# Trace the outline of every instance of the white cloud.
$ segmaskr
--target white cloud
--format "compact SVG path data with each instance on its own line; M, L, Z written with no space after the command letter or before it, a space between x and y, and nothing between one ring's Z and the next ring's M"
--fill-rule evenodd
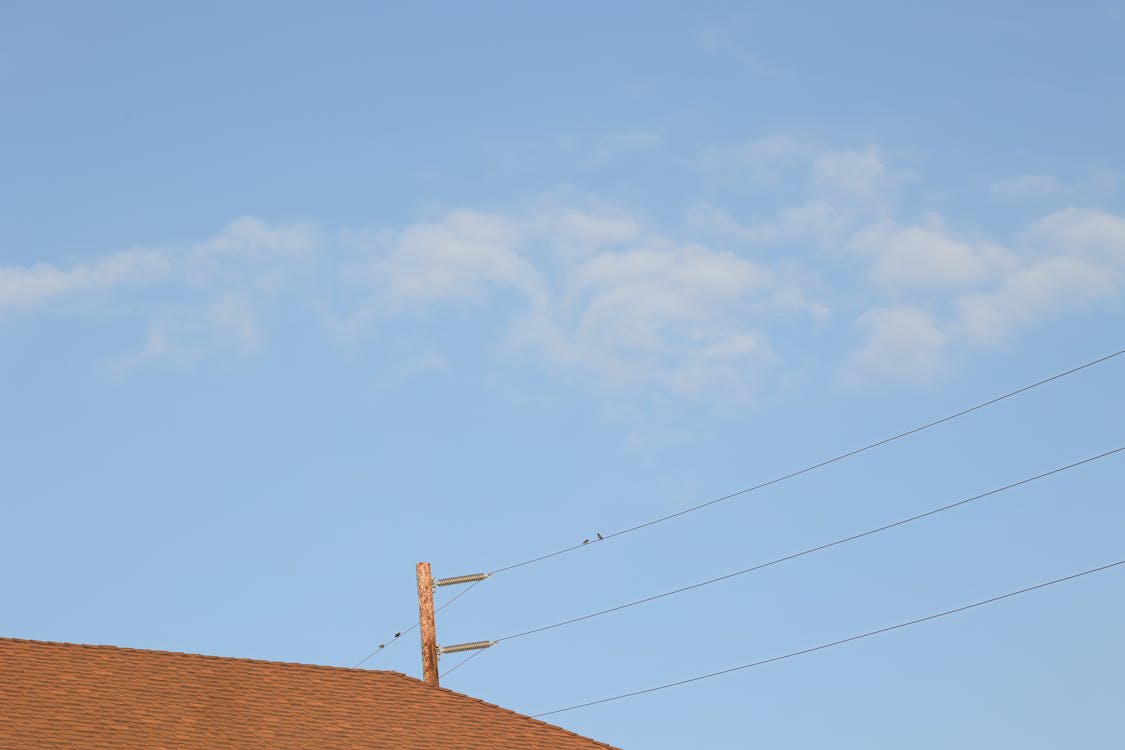
M497 215L468 211L455 211L440 221L412 225L403 230L396 239L388 256L375 260L372 269L377 279L385 284L386 292L396 300L410 302L429 302L446 300L483 302L492 289L513 289L532 299L541 299L543 283L537 270L519 252L521 228L517 222Z
M812 188L814 195L852 207L866 208L872 210L886 210L894 198L900 185L910 178L907 174L890 169L882 150L871 146L859 150L840 150L823 152L813 160L811 170Z
M548 196L535 202L531 209L521 220L524 225L525 254L539 256L545 252L554 256L562 263L572 263L589 257L608 248L624 247L644 236L646 231L644 222L614 206L599 202L584 201L580 206L559 196Z
M158 360L185 366L214 351L247 353L259 349L265 336L259 322L260 310L306 277L319 243L312 227L296 224L269 224L259 219L246 217L233 222L209 239L190 247L137 249L112 253L101 258L64 269L46 263L28 267L0 267L0 312L43 309L74 297L96 293L116 298L133 291L160 286L160 296L148 295L134 300L132 307L150 318L145 345L136 353L118 360L116 368L123 371Z
M358 260L345 262L338 270L346 285L359 292L361 300L347 315L325 314L325 321L330 330L339 337L353 340L376 323L388 320L407 309L424 311L448 303L485 305L498 292L512 294L534 304L542 304L547 293L545 279L523 252L534 226L525 220L477 211L457 210L435 220L415 223L401 229L349 233L347 240ZM606 229L590 222L577 230L595 234Z
M44 263L28 266L0 266L0 313L35 310L67 296L89 292L109 290L122 285L149 285L165 281L172 265L162 253L143 250L127 250L113 253L90 263L78 264L66 269Z
M1125 268L1125 219L1102 211L1072 207L1053 213L1034 224L1030 231L1030 237L1057 252L1099 258Z
M443 304L494 303L497 294L510 294L516 305L509 347L617 384L658 383L679 391L693 391L718 380L735 379L743 363L761 364L769 359L768 339L752 322L767 317L763 311L806 314L814 307L795 290L788 289L763 267L734 254L675 240L645 226L632 216L604 207L578 208L554 199L536 202L525 214L508 216L458 210L434 221L412 225L390 236L379 235L364 273L352 277L368 286L367 298L341 326L354 331L376 320L389 321L407 304L424 309Z
M1025 251L1014 268L1009 269L992 289L966 294L955 301L959 323L970 340L981 345L997 344L1006 340L1013 334L1049 318L1119 300L1125 288L1125 219L1097 210L1069 208L1054 213L1034 223L1025 236L1028 243L1037 249Z
M765 268L733 254L675 240L641 224L636 218L606 207L581 208L553 199L536 202L527 213L511 216L457 211L434 221L412 225L370 247L372 257L364 277L369 295L345 326L362 327L363 323L395 317L405 301L425 308L450 303L491 303L499 292L523 303L514 313L510 347L620 384L656 382L685 392L736 372L736 362L764 362L769 356L768 338L750 322L764 310L789 314L823 314L794 290L786 288Z
M860 316L856 324L866 337L864 343L848 357L846 370L852 382L864 382L890 380L924 384L946 371L950 336L930 312L910 307L873 308Z
M871 146L862 149L820 150L783 136L755 141L735 147L714 148L704 151L703 164L710 172L741 183L783 183L783 188L800 181L805 182L796 202L780 207L772 219L745 223L726 211L708 203L698 204L687 211L687 222L693 229L758 245L809 243L814 247L824 248L840 242L858 226L889 213L903 184L913 179L908 173L892 168L881 149Z
M254 217L242 217L232 222L214 236L192 248L192 254L199 259L238 259L257 264L271 264L290 261L307 256L313 252L316 242L316 232L312 227L302 224L287 224L273 225Z
M506 350L608 383L698 393L712 389L741 394L776 360L778 343L808 327L854 323L863 340L838 363L855 382L925 383L971 346L996 346L1052 317L1111 306L1125 291L1125 218L1105 211L1072 207L1047 215L1013 238L996 239L960 232L939 215L901 218L894 195L909 178L877 148L818 151L796 141L772 137L727 151L737 169L788 170L785 201L754 221L706 202L689 209L683 228L657 228L644 215L567 191L541 196L515 211L453 210L426 221L338 233L330 246L313 227L242 217L200 243L178 248L144 248L105 255L70 267L47 265L0 267L0 313L54 309L69 297L124 298L149 324L146 345L121 365L127 368L158 361L189 364L213 353L246 354L265 346L272 314L282 303L312 310L344 310L343 316L324 315L330 330L351 334L352 343L378 341L389 326L410 326L414 314L450 308L462 316L487 313L491 332L499 321ZM444 367L436 350L418 368ZM159 295L132 293L159 285Z
M255 217L242 217L232 222L212 237L183 251L169 251L168 255L176 261L178 280L189 285L204 288L226 287L251 288L255 293L268 296L278 293L302 279L315 261L320 242L315 229L305 224L270 224Z
M116 358L111 365L112 370L119 375L126 374L140 367L159 362L183 367L195 363L204 353L196 348L185 345L183 332L176 329L181 327L172 325L164 317L149 323L144 345L140 350L132 354Z
M258 349L262 343L263 335L257 320L257 315L253 301L246 296L227 290L205 306L203 320L207 327L219 333L222 338L230 342L240 351L251 352Z
M233 222L213 237L188 249L135 249L111 253L99 259L65 268L43 263L30 266L0 266L0 312L37 309L69 296L98 291L112 291L120 287L142 287L163 284L170 286L214 288L225 284L250 285L262 291L276 289L283 275L292 271L295 265L310 256L315 246L314 231L303 225L269 225L259 219L243 218Z
M1077 258L1056 256L1046 258L1012 273L993 291L968 294L958 299L956 303L960 323L970 339L979 344L998 344L1014 332L1032 325L1050 316L1083 308L1095 303L1119 297L1123 278L1118 270Z
M260 325L258 305L249 295L227 290L198 303L166 305L149 324L145 342L139 351L116 359L112 368L119 373L125 373L145 365L164 364L186 368L207 356L222 353L244 356L258 352L264 343L264 333Z
M754 304L776 285L770 272L743 258L697 245L682 245L651 236L642 248L618 252L604 252L569 270L563 278L555 306L526 317L514 331L513 342L544 353L549 359L596 374L615 384L658 382L679 392L696 392L710 384L724 382L738 387L747 384L755 368L771 358L767 336L755 325Z
M1011 252L998 244L987 242L969 242L950 231L939 217L930 216L924 224L904 226L891 221L883 221L857 233L848 244L849 250L866 258L869 262L868 275L875 284L887 290L959 290L992 280L1017 264Z
M165 361L177 365L187 365L214 353L244 355L259 351L267 337L260 321L266 311L285 295L301 291L315 265L321 242L315 230L306 224L271 224L255 217L242 217L232 222L210 238L186 249L171 249L164 252L173 262L173 280L179 287L179 294L171 295L160 307L143 350L128 361L129 366Z

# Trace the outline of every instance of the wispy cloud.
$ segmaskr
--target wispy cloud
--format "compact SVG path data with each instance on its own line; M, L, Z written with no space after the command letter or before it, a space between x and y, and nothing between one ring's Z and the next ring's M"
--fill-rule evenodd
M866 260L870 280L882 289L898 291L959 290L977 286L998 278L1018 264L1013 253L1001 245L987 241L971 241L959 236L947 227L941 217L931 214L918 224L906 226L890 220L881 221L854 234L847 244L848 249Z
M187 365L217 348L248 352L258 349L263 340L258 311L279 296L305 282L305 273L313 262L318 239L310 226L294 224L273 225L256 218L247 217L236 220L205 241L188 247L144 248L111 253L97 259L63 268L48 264L0 267L0 314L51 309L94 297L123 298L135 291L158 288L160 295L141 295L134 306L150 318L148 335L141 351L118 360L119 367L126 369L158 361Z
M989 191L993 198L1006 203L1042 206L1054 201L1072 202L1086 199L1102 197L1112 193L1117 189L1119 180L1116 174L1104 169L1096 169L1083 176L1067 180L1062 179L1052 174L1033 173L1013 175L994 180L989 185Z
M164 307L149 324L144 344L139 351L116 358L111 365L115 372L123 374L147 365L165 364L183 368L193 365L202 359L217 352L231 352L247 356L256 352L263 346L264 336L254 304L248 297L228 291L196 306Z
M553 302L518 321L512 340L519 346L540 352L555 363L586 370L617 384L658 382L677 391L694 392L715 382L737 380L740 369L767 361L770 356L768 338L761 327L765 316L755 313L754 304L763 302L777 283L767 270L745 259L698 245L680 245L663 238L649 237L639 248L601 253L563 272Z
M513 216L457 211L435 221L409 226L376 248L367 264L368 296L347 320L352 325L370 325L398 314L404 301L423 306L481 304L503 295L520 300L511 317L507 346L513 353L530 353L556 365L587 373L614 384L655 382L678 391L694 391L711 382L735 377L740 362L769 360L768 338L757 324L768 316L765 310L790 312L800 306L800 295L785 295L783 285L769 270L749 260L699 244L680 241L616 209L581 208L546 199Z
M952 337L930 312L912 307L874 308L860 315L856 324L864 339L863 343L849 355L845 365L845 375L854 383L865 384L873 380L888 380L923 383L943 374L948 367L948 348Z
M958 320L967 336L978 345L1004 343L1014 333L1037 323L1044 319L1119 297L1122 290L1122 278L1120 270L1073 257L1057 256L1042 259L1010 273L993 290L963 295L956 300Z
M905 171L892 168L884 152L877 147L869 146L862 149L846 150L830 150L816 156L812 163L811 176L813 194L821 199L858 211L890 211L902 185L912 179L912 175Z
M1011 176L996 180L991 183L990 189L993 196L1002 200L1016 202L1030 200L1035 200L1057 196L1068 190L1055 176L1047 174L1023 174Z
M122 286L144 286L162 282L169 276L172 263L163 253L144 250L129 250L112 253L88 263L82 263L66 268L44 263L28 266L14 266L0 267L0 314L36 310L69 297L101 291L109 291Z
M1099 210L1071 207L1053 213L1036 222L1031 228L1029 234L1031 240L1045 246L1058 253L1079 254L1125 267L1125 218Z
M300 224L274 224L252 217L238 219L209 238L187 247L130 249L71 265L0 266L0 314L12 324L47 310L73 310L72 300L131 299L129 308L145 318L148 337L118 363L124 371L163 361L185 367L215 353L250 355L269 344L278 306L320 312L329 330L355 342L378 341L390 326L413 326L435 313L488 317L493 352L536 361L611 386L649 386L678 394L720 393L745 397L763 375L783 367L792 336L834 325L840 339L856 342L831 364L852 384L925 383L948 372L958 357L981 347L995 347L1057 316L1115 309L1125 290L1125 218L1107 211L1075 206L1058 209L1002 236L961 229L940 214L904 215L899 197L919 182L878 148L822 149L779 136L728 147L729 167L757 180L763 173L786 180L788 200L766 213L702 202L688 210L682 226L659 225L641 213L571 192L543 195L505 212L460 208L407 225L332 232ZM446 367L436 348L414 363L402 363L403 373Z

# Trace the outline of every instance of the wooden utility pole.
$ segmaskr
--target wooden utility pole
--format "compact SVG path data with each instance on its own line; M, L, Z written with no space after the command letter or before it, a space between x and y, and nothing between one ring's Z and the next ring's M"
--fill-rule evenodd
M426 562L419 562L416 567L419 608L419 619L423 666L423 678L426 683L435 686L439 686L438 655L434 607L434 586L430 563Z

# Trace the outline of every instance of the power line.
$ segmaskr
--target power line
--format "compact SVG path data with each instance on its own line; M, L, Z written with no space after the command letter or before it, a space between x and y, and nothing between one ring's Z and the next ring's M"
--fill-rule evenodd
M485 652L484 650L478 650L464 658L452 667L440 675L442 677L446 677L469 661Z
M710 673L668 683L653 687L577 704L532 715L535 718L551 715L654 692L716 677L738 671L753 668L830 648L884 633L944 617L1003 600L1119 566L1125 564L1125 559L1114 562L973 603L915 619L894 625L881 628L827 643Z
M1115 358L1125 353L1125 348L980 403L944 417L886 438L758 484L618 531L603 535L549 553L543 554L493 570L492 574L508 571L572 552L581 548L622 536L661 523L665 522L742 495L765 488L810 472L956 419L1028 391Z
M472 584L467 587L448 600L435 610L435 614L441 611L452 604L470 591L486 579L482 579L472 583Z
M921 513L887 524L746 568L741 570L620 605L496 639L495 643L510 640L572 624L643 604L726 580L872 535L959 507L1000 493L1125 451L1125 446L1060 467ZM459 668L470 659L465 659L450 670Z
M376 656L388 646L419 627L419 623L416 622L411 625L397 632L389 639L384 643L379 644L377 648L355 664L352 668L357 668L361 666L366 662ZM477 585L483 581L477 581L452 597L440 606L435 609L435 614L441 611L450 605Z
M1125 445L1118 448L1048 471L890 523L784 556L727 574L619 605L555 623L534 628L496 639L497 643L515 639L591 619L727 580L869 536L944 512L1033 482L1125 451Z
M1125 348L1106 355L1048 377L936 420L761 483L685 509L605 535L599 533L596 538L516 563L492 570L489 575L514 569L566 554L589 545L625 535L687 514L716 504L796 477L953 420L1054 381L1095 366L1125 354ZM399 632L353 666L359 667L402 636L418 627L416 623ZM436 610L440 611L451 604L477 585L473 585L459 593Z
M404 635L419 627L417 621L414 624L396 633L384 643L379 644L377 648L355 664L352 668L357 668L380 653L388 646L398 640Z

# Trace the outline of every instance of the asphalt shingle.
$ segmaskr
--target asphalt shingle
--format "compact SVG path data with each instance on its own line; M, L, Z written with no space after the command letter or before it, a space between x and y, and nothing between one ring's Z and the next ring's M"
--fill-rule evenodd
M448 689L433 687L401 673L218 657L180 653L0 638L0 746L6 750L98 749L131 750L249 750L286 748L290 750L368 750L604 750L610 746Z

